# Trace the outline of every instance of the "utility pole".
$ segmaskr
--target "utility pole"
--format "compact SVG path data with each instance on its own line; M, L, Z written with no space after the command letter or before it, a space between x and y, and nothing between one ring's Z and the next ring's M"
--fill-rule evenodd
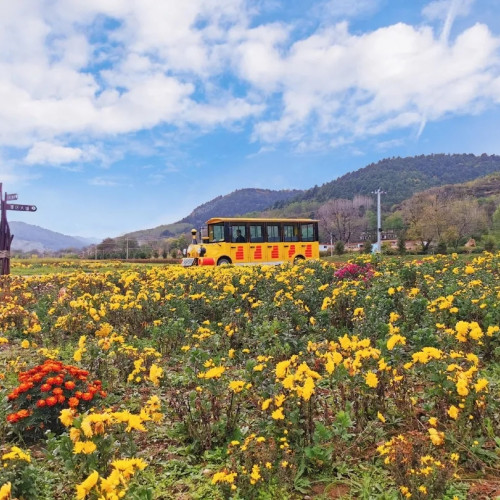
M381 191L379 187L377 190L372 193L377 195L377 241L375 251L377 253L381 252L381 238L382 234L381 219L381 194L385 194L385 192Z

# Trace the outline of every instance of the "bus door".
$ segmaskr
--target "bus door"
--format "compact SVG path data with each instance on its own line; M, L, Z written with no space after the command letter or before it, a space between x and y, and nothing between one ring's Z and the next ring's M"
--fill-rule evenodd
M232 224L230 230L231 239L230 248L230 257L233 264L246 263L249 261L248 254L249 249L248 246L248 237L246 225L242 224Z
M264 232L264 228L262 224L249 224L249 262L260 263L265 262L265 253Z
M265 262L270 263L275 263L280 262L284 260L282 253L283 250L281 241L280 232L280 228L279 224L273 224L268 223L266 227L266 231L265 256Z

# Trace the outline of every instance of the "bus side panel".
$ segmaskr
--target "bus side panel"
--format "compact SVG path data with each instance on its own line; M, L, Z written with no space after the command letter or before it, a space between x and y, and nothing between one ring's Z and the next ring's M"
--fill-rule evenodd
M295 255L299 254L300 252L298 251L300 247L300 244L295 242L285 242L287 243L282 243L283 249L283 254L284 260L291 261L295 260L294 259Z
M265 261L270 263L283 261L283 256L282 258L283 250L282 246L284 245L280 242L264 242L265 248Z
M255 244L250 244L249 249L249 261L259 263L264 261L265 255L264 247L265 243L253 243Z
M237 264L248 263L250 259L249 258L249 243L232 243L230 246L230 256L233 264Z

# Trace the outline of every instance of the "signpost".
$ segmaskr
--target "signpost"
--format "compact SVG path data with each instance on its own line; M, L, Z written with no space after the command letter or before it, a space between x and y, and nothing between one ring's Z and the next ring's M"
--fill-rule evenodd
M11 235L6 213L9 210L31 212L37 211L37 207L33 205L26 205L7 203L10 201L15 201L19 198L17 194L9 194L5 193L5 197L2 199L2 183L0 183L0 265L0 275L6 275L10 274L10 250L12 241L15 236Z

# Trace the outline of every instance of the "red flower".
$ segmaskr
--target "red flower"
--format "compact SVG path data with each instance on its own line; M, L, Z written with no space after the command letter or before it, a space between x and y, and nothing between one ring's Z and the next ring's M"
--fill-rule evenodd
M70 408L76 408L79 404L79 400L75 397L70 397L68 401L68 404Z
M75 388L75 383L72 381L68 381L64 383L66 390L71 390Z
M16 423L19 419L18 415L16 413L12 413L6 416L7 420L10 423Z
M41 391L44 392L49 392L52 388L53 387L49 384L51 383L44 383L40 388Z
M51 396L46 399L46 404L49 406L55 406L53 405L57 404L57 398L53 396Z
M37 401L36 405L38 408L42 408L42 407L46 406L46 401L42 399Z
M13 400L17 398L19 394L16 388L15 390L10 393L7 398L8 398L9 401Z
M63 389L59 387L55 388L54 388L52 392L55 395L59 395L63 394Z
M87 392L82 394L82 399L86 401L91 401L93 398L93 394L89 392Z

